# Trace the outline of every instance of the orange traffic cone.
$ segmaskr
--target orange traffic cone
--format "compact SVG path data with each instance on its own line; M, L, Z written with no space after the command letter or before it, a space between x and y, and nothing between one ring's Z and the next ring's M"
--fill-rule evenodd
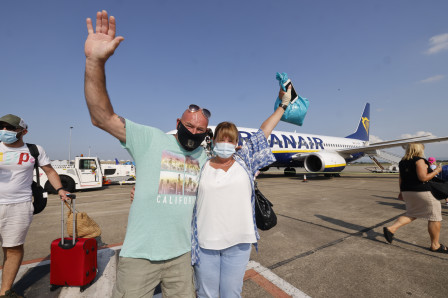
M303 181L301 182L308 182L306 176L306 174L304 174Z

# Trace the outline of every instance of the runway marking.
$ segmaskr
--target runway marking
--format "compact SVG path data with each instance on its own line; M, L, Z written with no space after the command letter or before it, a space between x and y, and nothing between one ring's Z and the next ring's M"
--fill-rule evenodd
M244 281L251 280L260 286L264 289L274 297L280 297L278 298L288 297L311 298L309 296L282 279L267 268L258 263L254 261L250 261L247 266L246 272L244 277Z
M345 231L325 226L324 225L300 219L277 213L277 216L281 216L287 218L297 221L320 227L326 229L339 232L348 235L343 237L322 245L321 246L307 251L300 254L284 260L270 266L268 268L272 270L292 262L298 259L308 256L317 252L321 250L338 244L352 237L361 237L368 240L380 242L386 244L385 242L377 239L373 239L368 237L363 237L363 233L364 234L375 229L393 221L406 213L398 215L369 227L360 230L352 233ZM446 261L448 259L430 253L413 250L408 248L402 247L396 245L392 245L393 247L434 258L439 259ZM407 243L399 239L395 239L396 243L397 242ZM381 232L377 233L382 236Z
M129 196L130 199L130 192L126 192L124 193L119 193L103 194L93 195L79 196L78 199L81 198L97 197L100 196L112 196L121 195L125 195Z
M284 280L282 279L267 268L254 261L250 261L247 266L244 281L251 280L265 290L274 297L282 298L286 297L309 298L310 297ZM47 265L50 263L49 256L46 257L22 262L21 270L25 273L28 269L38 266ZM118 243L114 244L110 244L97 249L99 250L107 248L117 250L121 249L122 243ZM160 297L159 295L154 297Z
M39 266L46 265L50 263L50 255L49 255L46 257L40 258L24 261L21 264L21 266L30 264L34 264L34 266ZM121 249L121 247L123 243L118 243L114 244L110 244L99 247L98 246L98 250L100 250L108 248L115 249L113 250ZM2 270L4 266L0 266L0 270Z

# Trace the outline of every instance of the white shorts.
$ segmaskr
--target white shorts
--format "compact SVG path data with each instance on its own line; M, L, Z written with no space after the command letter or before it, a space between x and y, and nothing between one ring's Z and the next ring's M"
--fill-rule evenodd
M24 244L27 233L32 221L34 208L32 203L33 202L29 201L27 202L12 204L0 204L0 242L2 243L2 247L13 247L18 246Z

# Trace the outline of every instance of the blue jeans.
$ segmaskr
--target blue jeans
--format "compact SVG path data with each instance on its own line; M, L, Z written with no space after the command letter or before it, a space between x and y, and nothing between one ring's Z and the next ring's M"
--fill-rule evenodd
M200 263L195 265L194 267L198 297L218 297L222 298L235 297L241 297L244 276L251 252L251 244L247 243L241 243L222 250L212 250L200 248L199 255L200 259Z

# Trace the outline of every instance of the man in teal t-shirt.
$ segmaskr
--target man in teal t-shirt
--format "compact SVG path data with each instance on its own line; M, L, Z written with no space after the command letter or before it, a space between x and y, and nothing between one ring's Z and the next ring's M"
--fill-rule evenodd
M198 183L198 176L201 168L206 159L205 152L201 146L193 151L187 151L179 143L175 136L166 134L158 129L133 123L126 119L126 143L122 143L136 162L137 180L134 200L130 211L126 236L120 256L125 257L148 259L154 261L160 261L174 258L190 251L191 247L191 221L193 209L196 198L196 191ZM186 117L192 112L187 111ZM198 116L203 113L193 113Z
M177 122L177 135L168 135L155 128L134 123L115 114L106 90L105 63L124 38L115 36L115 19L107 16L107 11L97 12L96 33L94 32L91 19L87 19L88 36L85 45L86 62L85 81L85 95L92 123L117 138L132 156L136 164L137 177L134 201L130 210L126 235L120 255L117 272L117 279L112 297L141 297L152 294L156 286L161 282L163 297L195 297L191 260L191 226L192 212L196 198L196 192L200 170L206 159L205 150L200 146L206 135L210 112L195 105L190 105Z

